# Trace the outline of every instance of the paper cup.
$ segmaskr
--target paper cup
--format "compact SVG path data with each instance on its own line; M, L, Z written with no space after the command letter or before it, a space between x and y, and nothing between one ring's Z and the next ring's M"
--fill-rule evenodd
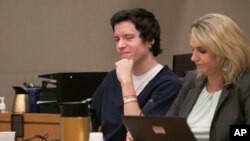
M89 141L104 141L103 134L102 132L90 132L89 139Z
M8 131L4 132L0 132L0 141L14 141L15 139L15 132L11 131L6 132Z

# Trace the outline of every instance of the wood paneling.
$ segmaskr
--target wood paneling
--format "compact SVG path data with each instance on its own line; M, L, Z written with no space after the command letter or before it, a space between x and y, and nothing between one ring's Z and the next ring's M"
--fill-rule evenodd
M59 139L60 139L60 115L58 114L44 114L28 113L24 113L23 115L22 113L24 120L24 137L22 138L18 138L18 141L22 141L24 139L30 138L34 136L35 135L43 135L48 134L48 140ZM0 116L0 131L11 131L11 113L1 113Z

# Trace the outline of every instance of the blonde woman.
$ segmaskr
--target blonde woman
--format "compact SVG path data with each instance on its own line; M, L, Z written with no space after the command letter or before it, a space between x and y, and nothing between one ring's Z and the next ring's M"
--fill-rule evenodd
M167 116L172 116L185 117L190 127L198 141L229 141L230 135L230 125L237 124L250 124L250 49L249 44L237 24L227 16L219 14L207 14L193 22L190 31L190 44L192 51L192 55L191 60L196 64L197 70L187 74L184 80L183 86L176 100L169 111Z

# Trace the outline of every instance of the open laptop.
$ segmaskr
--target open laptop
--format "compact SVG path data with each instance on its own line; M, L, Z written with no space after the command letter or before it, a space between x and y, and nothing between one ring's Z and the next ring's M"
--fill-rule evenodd
M194 136L186 122L186 118L174 117L154 117L130 116L123 116L122 119L127 129L129 130L135 141L196 141L195 137Z

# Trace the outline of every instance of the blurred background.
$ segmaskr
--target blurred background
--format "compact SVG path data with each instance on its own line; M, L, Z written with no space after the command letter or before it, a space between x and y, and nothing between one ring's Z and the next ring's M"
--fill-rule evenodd
M15 93L11 86L17 85L21 86L24 81L40 84L42 80L36 76L43 74L61 72L90 72L109 71L114 68L114 62L118 59L115 52L113 35L109 20L112 15L119 10L129 8L141 7L153 12L158 19L161 26L161 45L163 49L163 54L158 57L160 63L165 64L172 68L173 55L178 54L191 53L188 41L188 33L191 22L195 19L207 13L222 13L232 18L241 28L249 39L250 35L249 0L153 0L59 0L0 0L0 96L5 97L7 111L11 111L13 98Z

